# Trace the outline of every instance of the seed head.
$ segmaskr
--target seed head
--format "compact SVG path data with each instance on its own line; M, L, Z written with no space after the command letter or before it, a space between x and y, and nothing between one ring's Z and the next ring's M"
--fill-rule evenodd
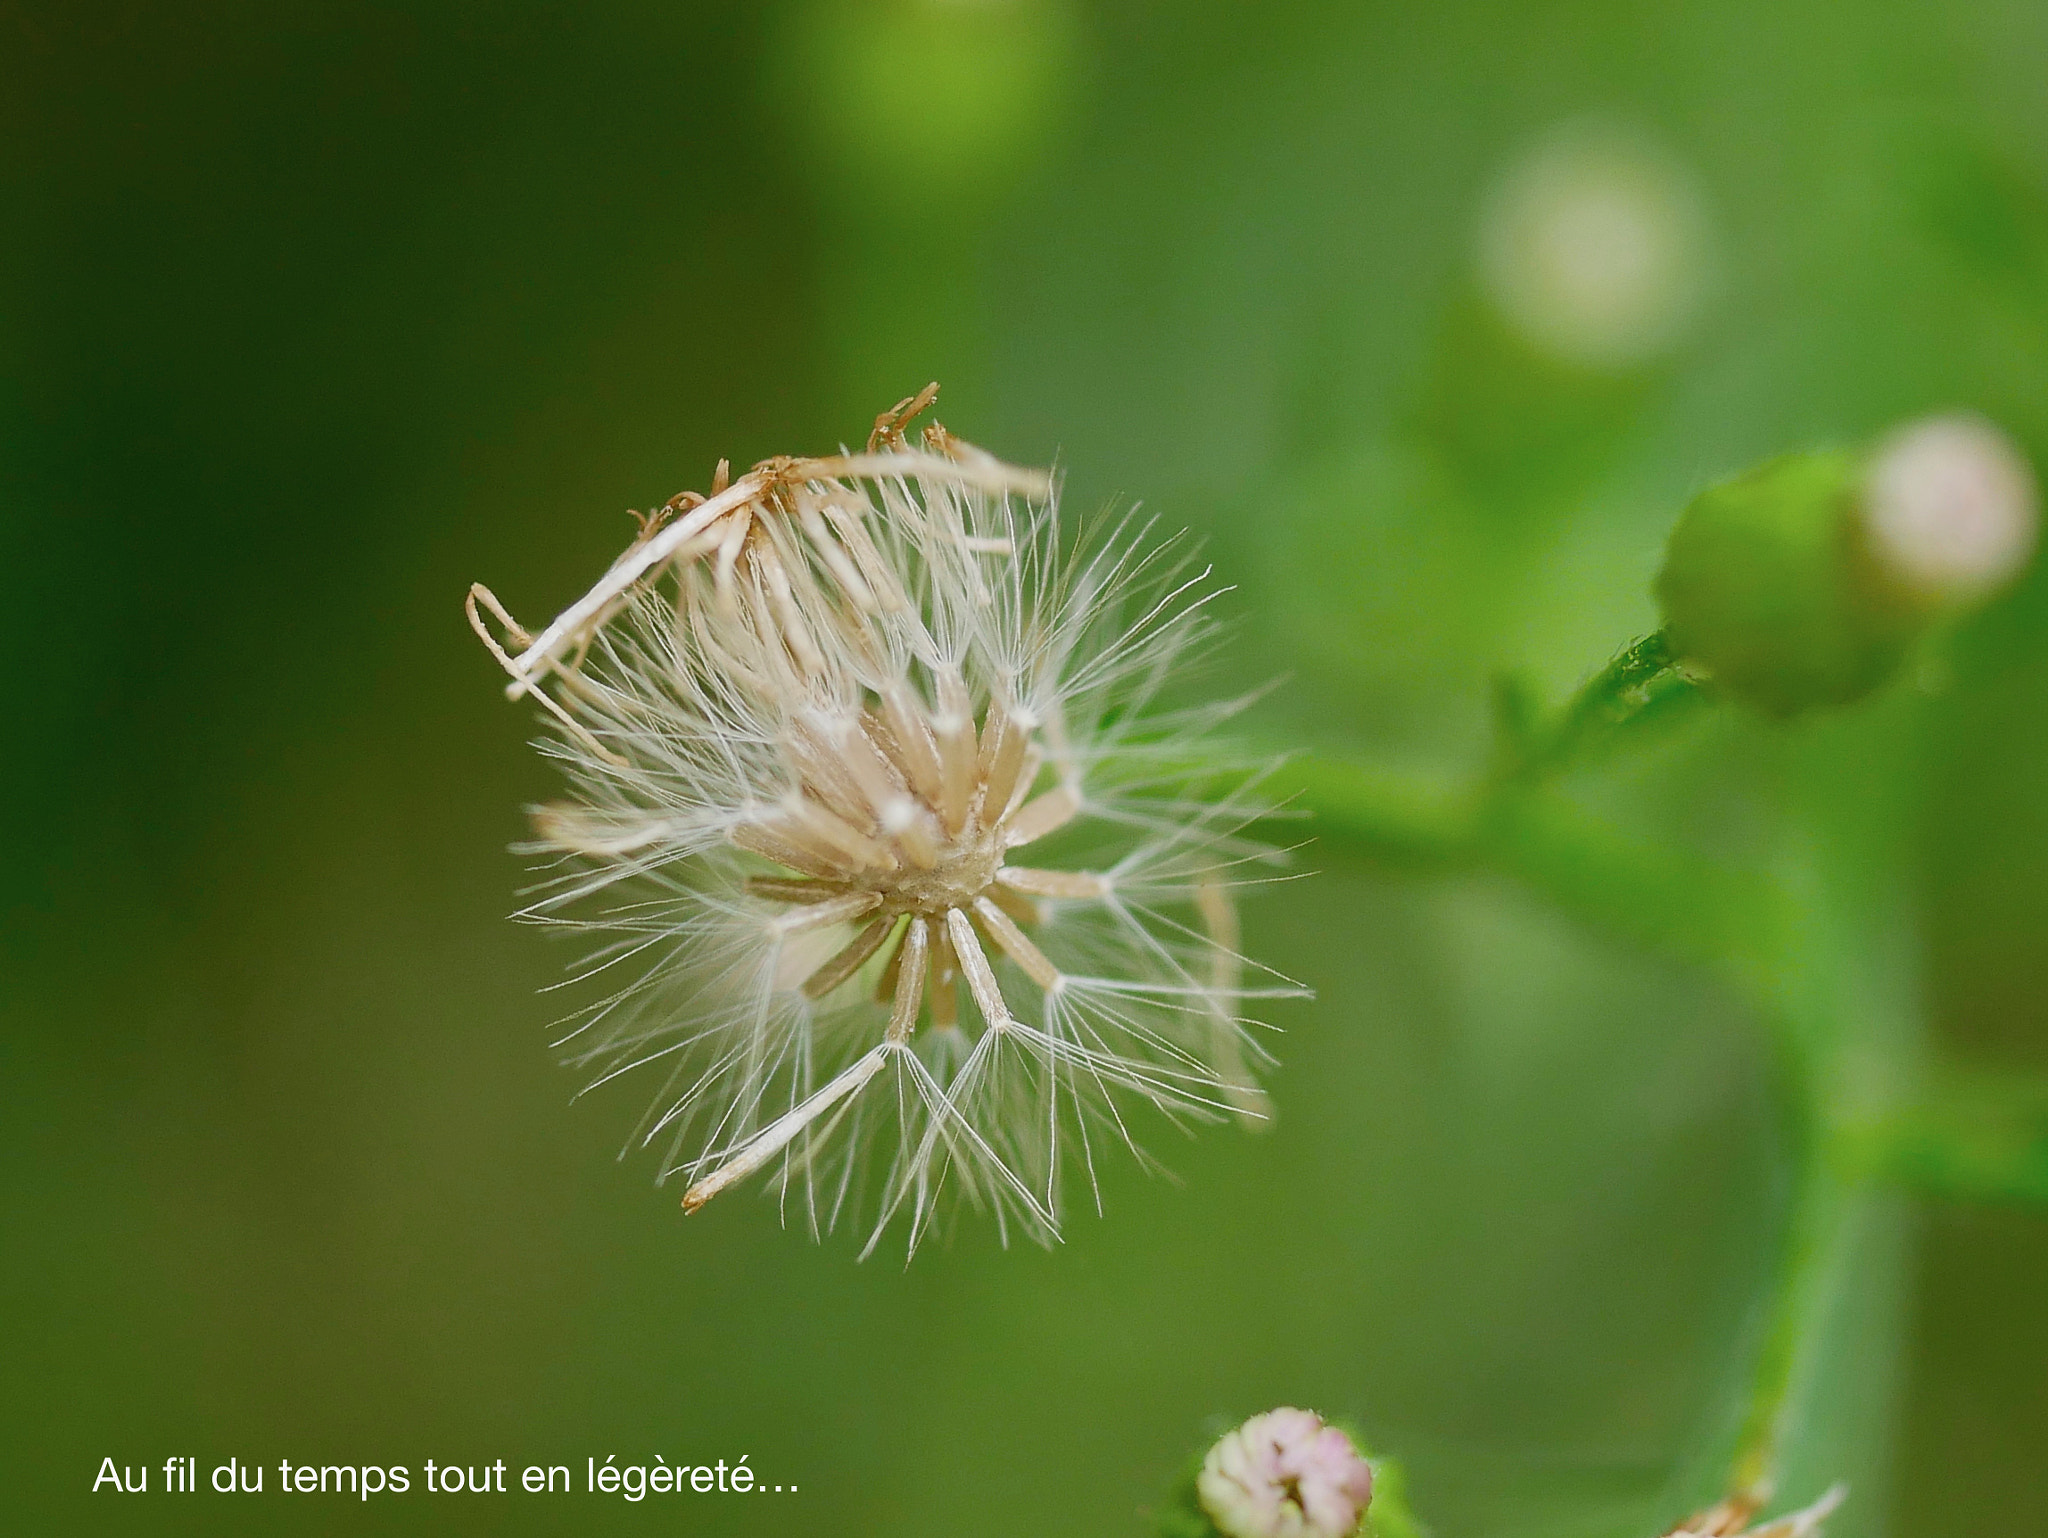
M1177 1118L1264 1114L1244 1002L1301 990L1245 985L1230 891L1273 852L1247 837L1260 766L1220 758L1205 737L1243 702L1168 709L1158 697L1213 636L1207 579L1129 519L1068 550L1047 477L1001 464L933 424L914 448L903 431L935 386L880 417L866 453L770 462L660 509L600 583L537 637L526 635L483 588L472 589L470 618L515 681L548 711L570 795L535 812L536 845L553 863L525 916L597 939L583 976L606 985L561 1041L603 1081L644 1066L667 1074L635 1141L665 1144L688 1211L766 1167L814 1231L863 1221L870 1251L894 1215L907 1212L912 1249L950 1194L1042 1239L1057 1236L1063 1166L1076 1151L1093 1184L1093 1152L1105 1132L1137 1149L1124 1107L1137 1101Z

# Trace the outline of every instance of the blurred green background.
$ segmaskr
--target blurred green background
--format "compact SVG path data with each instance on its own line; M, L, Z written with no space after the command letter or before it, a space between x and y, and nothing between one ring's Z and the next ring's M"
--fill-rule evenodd
M0 8L0 617L11 673L0 851L1 1150L8 1209L0 1507L33 1532L1131 1533L1213 1416L1296 1402L1352 1417L1406 1462L1438 1538L1649 1535L1725 1424L1782 1187L1764 1051L1743 1012L1692 974L1594 938L1501 882L1410 878L1325 857L1246 915L1253 950L1320 994L1283 1012L1275 1130L1151 1136L1175 1182L1118 1163L1059 1251L1002 1251L972 1222L909 1269L779 1229L772 1202L736 1197L685 1223L645 1157L612 1158L647 1089L627 1081L580 1102L544 1046L562 950L511 924L522 808L553 785L458 607L474 578L536 622L579 593L632 532L626 516L734 462L859 439L873 413L935 376L947 424L1012 459L1063 464L1072 507L1130 498L1208 538L1240 620L1222 683L1290 674L1257 723L1284 740L1450 772L1482 753L1486 678L1511 666L1557 695L1654 622L1647 589L1665 530L1692 489L1773 451L1865 437L1916 411L1971 405L2048 452L2048 16L2035 0L1176 5L1055 0L829 0L784 4L208 4ZM1920 986L1941 1042L1989 1063L2048 1068L2048 586L2038 570L1958 637L1948 675L1877 708L1913 711L1915 751L1878 797L1911 850ZM1832 1533L2023 1534L2048 1510L2048 1223L2022 1212L1924 1209L1914 1276L1872 1282L1899 1349L1867 1362L1869 1423L1892 1437L1891 1488L1866 1477ZM624 1503L589 1497L170 1497L153 1491L172 1455L388 1463L736 1458L800 1494ZM1813 732L1718 719L1589 792L1739 852ZM1636 266L1546 289L1546 214L1583 185L1638 243ZM87 1494L104 1455L156 1466L149 1497Z

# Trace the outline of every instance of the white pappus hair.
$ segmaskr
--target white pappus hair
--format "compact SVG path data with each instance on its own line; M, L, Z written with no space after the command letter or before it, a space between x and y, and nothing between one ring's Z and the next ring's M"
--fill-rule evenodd
M659 509L601 582L537 637L520 628L484 587L471 589L470 621L515 681L547 711L570 794L533 815L545 876L521 916L598 942L573 979L596 990L558 1043L600 1083L634 1069L666 1075L632 1142L666 1147L663 1175L684 1177L686 1211L764 1168L814 1232L859 1223L869 1252L900 1213L913 1251L950 1195L1042 1241L1058 1237L1063 1169L1077 1158L1093 1189L1095 1151L1107 1137L1138 1151L1129 1113L1145 1105L1176 1119L1266 1115L1247 1002L1302 992L1274 973L1247 987L1231 893L1278 856L1250 835L1263 765L1219 755L1210 733L1245 702L1173 708L1160 696L1214 636L1208 574L1129 517L1068 548L1048 478L1004 465L932 424L913 447L903 429L936 393L933 386L881 416L865 453L772 461Z

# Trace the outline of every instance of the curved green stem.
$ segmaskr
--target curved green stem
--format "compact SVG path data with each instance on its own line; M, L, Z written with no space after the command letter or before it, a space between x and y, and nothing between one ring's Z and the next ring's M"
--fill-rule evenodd
M1265 780L1263 789L1280 801L1311 813L1318 841L1349 854L1406 870L1431 870L1474 866L1481 859L1478 810L1471 795L1427 778L1326 756L1306 755L1287 760Z
M1329 847L1407 871L1496 871L1515 879L1591 928L1714 973L1748 1000L1770 1030L1792 1153L1794 1188L1776 1260L1764 1290L1765 1318L1732 1455L1729 1489L1761 1493L1778 1479L1793 1440L1806 1440L1823 1346L1843 1331L1841 1283L1872 1241L1862 1214L1870 1200L1833 1118L1847 1051L1882 1050L1851 1028L1866 937L1833 931L1845 921L1822 892L1793 893L1760 874L1729 870L1690 853L1635 839L1588 815L1550 783L1556 770L1596 747L1612 747L1661 709L1688 708L1699 696L1652 638L1622 653L1547 728L1533 729L1512 707L1503 711L1503 747L1489 773L1458 789L1329 757L1298 758L1276 773L1275 787L1314 815L1320 840Z
M1320 841L1332 849L1405 870L1497 870L1519 880L1589 925L1666 955L1710 966L1751 994L1762 993L1777 969L1794 916L1785 896L1762 877L1732 871L1685 853L1633 840L1580 811L1561 795L1543 788L1488 781L1469 791L1449 791L1427 781L1328 757L1310 756L1294 760L1275 772L1267 786L1312 814Z
M1929 1093L1900 1108L1844 1127L1840 1142L1841 1159L1852 1171L1930 1196L1951 1200L2048 1204L2048 1080L1952 1069Z
M1505 677L1496 685L1497 777L1532 782L1551 777L1695 712L1706 700L1697 680L1678 659L1662 629L1625 646L1547 720L1526 686Z
M1798 1183L1769 1288L1768 1319L1753 1371L1732 1465L1731 1488L1744 1492L1768 1493L1777 1478L1796 1390L1810 1358L1828 1302L1826 1283L1834 1270L1843 1230L1844 1189L1821 1159L1808 1152L1800 1159Z

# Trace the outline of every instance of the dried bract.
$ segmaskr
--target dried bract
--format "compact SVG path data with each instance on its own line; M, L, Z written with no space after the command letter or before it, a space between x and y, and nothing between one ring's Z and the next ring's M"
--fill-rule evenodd
M1057 1234L1062 1167L1077 1155L1092 1184L1094 1151L1105 1133L1136 1148L1125 1108L1143 1102L1174 1117L1264 1114L1245 1001L1299 992L1283 982L1247 987L1230 893L1273 854L1244 831L1260 814L1258 766L1217 757L1208 734L1242 702L1169 709L1158 697L1212 635L1206 578L1129 520L1069 551L1046 477L1004 465L932 425L914 447L903 430L932 390L882 416L865 453L773 462L660 510L597 587L534 637L478 587L470 618L515 682L547 710L571 793L536 813L537 846L555 861L526 916L600 941L582 975L603 987L563 1040L601 1082L633 1068L665 1068L666 1081L636 1140L666 1143L689 1210L764 1168L815 1232L859 1217L871 1249L893 1216L906 1212L912 1248L951 1193L1042 1239Z
M1805 1508L1754 1526L1749 1525L1768 1498L1761 1490L1732 1495L1713 1507L1693 1515L1666 1534L1664 1538L1818 1538L1825 1521L1847 1497L1846 1487L1838 1483Z

